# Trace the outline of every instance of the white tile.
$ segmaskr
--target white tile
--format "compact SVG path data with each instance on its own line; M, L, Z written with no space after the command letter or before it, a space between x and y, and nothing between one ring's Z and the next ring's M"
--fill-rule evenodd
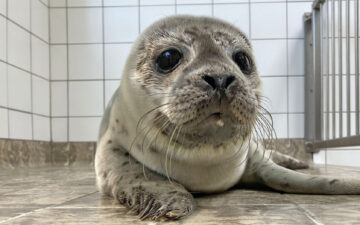
M256 63L258 71L261 76L272 75L287 75L287 65L286 40L253 40L252 43L254 51Z
M33 116L33 132L34 132L33 136L33 140L48 141L50 141L50 119L51 118L34 115Z
M132 44L106 44L105 47L105 78L108 79L120 79L126 62L126 60L130 51Z
M65 7L66 5L66 0L49 0L50 7Z
M286 3L259 3L257 4L251 4L251 38L286 38Z
M32 61L32 72L45 78L45 79L49 79L49 45L44 42L36 37L32 35L32 52L32 58L31 63Z
M177 0L176 3L177 4L211 4L212 2L212 0Z
M282 2L286 2L286 0L250 0L251 3L258 3L259 2L263 3L267 3Z
M304 41L303 39L299 39L297 40L288 40L288 65L289 75L304 75L305 66L304 59Z
M140 5L162 5L175 4L175 0L140 0Z
M68 11L68 21L69 43L87 43L102 42L102 8L69 8Z
M49 0L40 0L41 2L47 6L49 6Z
M0 108L0 138L8 138L9 134L8 133L8 110L6 109Z
M30 114L10 110L9 113L9 128L10 126L9 138L14 139L20 139L31 140L32 138L32 119Z
M109 81L105 81L105 105L107 105L115 92L120 85L120 81L118 80L113 80Z
M22 26L28 30L30 29L30 0L8 0L8 14L9 18Z
M70 118L69 127L69 141L97 141L98 132L101 120L101 117L97 117L93 118Z
M51 8L50 11L50 42L53 43L66 43L67 38L66 23L66 9L62 8Z
M90 45L69 45L69 79L103 79L103 52L101 44L94 44Z
M66 45L51 45L51 79L54 80L66 80L67 78L67 50Z
M0 59L2 60L6 60L6 37L7 33L6 32L6 19L2 17L0 17Z
M67 90L67 82L63 81L65 82L51 82L51 109L52 116L67 116L67 97L68 99Z
M115 42L134 41L137 37L139 33L139 15L137 7L123 7L119 8L104 8L104 34L105 42Z
M213 0L215 4L216 2L217 4L222 3L244 3L244 2L248 3L250 1L248 0Z
M195 7L192 5L178 5L177 8L177 14L182 14L200 16L212 16L212 6L210 5L196 5Z
M344 150L346 149L338 150L332 150L328 149L327 152L327 164L334 165L352 166L356 166L359 167L360 165L360 146L358 150Z
M313 2L291 2L293 3L288 3L288 37L291 38L303 38L304 36L303 16L305 12L311 12L312 10L311 6Z
M102 6L102 0L68 0L67 3L68 7L74 7L91 6Z
M8 62L24 69L29 70L30 70L30 34L11 22L8 22Z
M1 62L0 63L0 106L4 106L6 107L8 105L7 100L7 85L8 87L7 78L7 65L5 63Z
M288 90L289 96L289 112L304 112L305 110L305 92L304 77L289 77L289 92Z
M138 0L120 0L122 1L116 0L104 0L104 6L137 6L138 4Z
M45 41L49 41L49 16L48 12L49 12L47 7L39 1L33 0L32 2L32 6L31 17L32 15L31 21L32 25L31 26L32 32L40 37Z
M8 98L9 102L8 103L9 107L13 108L30 112L31 110L31 75L28 73L11 66L8 66Z
M316 164L325 164L326 162L326 150L322 150L317 153L313 153L313 162Z
M287 114L274 114L272 115L273 121L273 126L276 133L276 137L279 138L288 138L287 132L288 122L287 118Z
M6 15L7 1L8 0L0 0L0 14L5 15Z
M304 114L289 114L289 138L304 138Z
M263 83L264 94L262 95L266 98L263 102L263 106L268 109L271 113L275 112L276 113L286 113L287 111L287 78L285 77L270 77L268 78L264 78L262 79Z
M49 81L44 80L40 78L33 76L32 79L32 88L33 94L32 92L33 100L33 112L39 114L49 116L50 104L50 94Z
M226 4L222 5L214 5L214 16L224 20L234 25L240 29L248 35L249 35L249 4L233 4L235 5L229 4Z
M55 142L64 142L68 141L67 138L67 118L52 118L52 125L51 123L52 131L52 141Z
M151 6L147 7L140 7L140 15L141 13L140 20L140 27L141 31L143 31L149 26L156 21L168 16L176 14L175 13L175 6Z
M70 116L102 116L103 112L103 81L82 81L80 82L69 82L69 110Z

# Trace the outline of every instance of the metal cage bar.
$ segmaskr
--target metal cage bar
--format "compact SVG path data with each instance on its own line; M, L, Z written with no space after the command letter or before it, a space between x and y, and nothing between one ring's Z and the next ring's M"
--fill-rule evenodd
M305 70L306 74L305 79L305 102L305 132L306 146L308 150L314 152L324 148L355 146L360 145L360 125L359 110L360 110L359 69L359 0L314 0L312 8L312 12L304 14L305 40ZM351 10L351 1L354 1L354 11ZM353 37L350 29L354 25L354 32ZM354 14L354 21L350 17L350 12ZM338 123L335 122L338 114ZM346 24L343 28L343 20ZM354 38L354 44L350 43ZM346 59L343 63L343 55ZM355 74L351 74L354 68ZM346 42L343 48L343 41ZM352 65L351 61L354 61L354 65ZM345 82L343 87L343 77ZM355 115L355 120L351 117ZM335 47L337 42L338 48Z

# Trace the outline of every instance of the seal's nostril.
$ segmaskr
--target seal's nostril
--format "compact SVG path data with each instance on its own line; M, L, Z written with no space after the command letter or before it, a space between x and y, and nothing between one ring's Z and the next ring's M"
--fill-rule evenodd
M216 89L218 87L218 83L216 79L214 77L206 75L205 75L201 77L203 78L202 79L206 81L213 89Z
M235 77L231 75L215 75L211 76L207 75L203 75L205 76L202 76L202 79L207 82L207 84L211 86L214 90L217 89L226 89L235 81Z
M226 84L224 86L225 89L229 87L228 86L232 83L234 83L232 82L236 79L235 78L234 76L225 76L225 82L222 83Z

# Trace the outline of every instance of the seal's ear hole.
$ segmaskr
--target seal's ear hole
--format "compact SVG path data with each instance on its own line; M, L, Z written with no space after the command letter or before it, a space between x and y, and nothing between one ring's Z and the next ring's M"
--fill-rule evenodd
M166 50L160 54L156 60L156 66L158 71L162 73L169 73L171 72L179 65L182 58L182 53L178 50L173 48L171 49Z
M233 59L237 64L244 74L249 75L251 74L253 70L253 66L252 62L250 58L245 52L241 51L238 52L237 52L233 55Z

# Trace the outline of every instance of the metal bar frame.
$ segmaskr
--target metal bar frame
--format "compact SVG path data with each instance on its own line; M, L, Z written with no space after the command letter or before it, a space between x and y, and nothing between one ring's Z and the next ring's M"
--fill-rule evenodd
M350 0L314 0L313 5L313 12L304 14L305 41L305 70L306 74L305 79L305 98L306 102L305 107L305 137L307 150L311 152L317 152L322 148L345 147L360 145L360 123L359 112L360 111L359 68L359 0L354 0L354 14L355 19L354 23L355 53L355 97L350 94L351 87L350 72L350 51L353 51L350 45L350 12ZM345 100L347 104L344 112L346 116L346 133L343 132L343 75L345 75L346 80ZM338 29L338 51L335 50L336 45L335 30L335 1L338 1L338 16L337 20L339 24ZM345 48L344 50L342 45L343 37L342 21L343 15L346 23L345 30ZM350 103L355 103L355 121L352 121ZM338 87L336 84L336 60L338 60ZM335 114L339 108L339 123L337 124L335 120ZM343 72L343 49L345 52L345 74ZM345 16L342 12L342 5L344 1L346 5ZM330 100L332 104L332 121L330 121ZM330 99L330 76L332 79L332 88L331 95L332 99ZM339 102L335 101L336 93L336 87L338 91ZM351 134L351 126L355 127L355 135ZM331 2L331 19L329 16L329 4ZM332 124L332 135L330 135L330 124ZM329 51L330 43L332 48L331 55ZM331 33L329 29L329 22L331 22ZM339 129L339 135L336 135L336 129Z

